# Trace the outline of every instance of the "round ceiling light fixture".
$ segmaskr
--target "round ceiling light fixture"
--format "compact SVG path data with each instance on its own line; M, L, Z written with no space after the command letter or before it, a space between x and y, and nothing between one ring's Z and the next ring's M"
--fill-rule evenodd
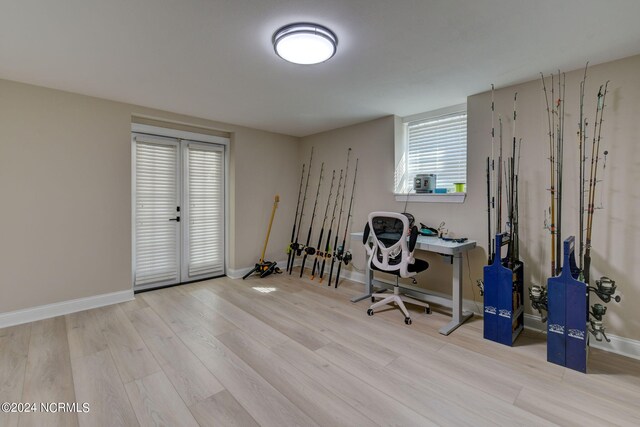
M336 36L332 31L325 27L314 23L293 23L280 28L273 34L272 41L274 49L277 55L289 62L307 65L321 63L331 58L336 52L338 41Z

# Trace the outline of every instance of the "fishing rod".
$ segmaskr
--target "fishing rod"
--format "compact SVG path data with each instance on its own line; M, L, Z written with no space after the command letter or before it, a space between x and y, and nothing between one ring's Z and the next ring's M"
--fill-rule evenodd
M514 228L515 232L514 243L514 251L515 259L519 260L519 190L518 192L519 184L519 171L521 152L522 142L522 138L519 138L518 142L517 151L517 155L514 160L515 166L515 201Z
M336 275L335 288L337 288L339 282L341 267L344 260L345 266L349 262L351 258L351 254L345 251L346 247L346 241L348 233L349 222L352 216L352 208L353 204L355 187L358 169L358 165L359 159L356 159L356 163L354 175L351 195L348 213L345 225L344 234L341 249L338 254L339 262L337 271Z
M556 138L557 142L556 148L557 152L556 163L557 182L556 195L557 212L556 223L556 275L560 274L562 267L561 263L562 255L562 203L563 181L563 155L564 133L564 117L565 99L564 99L566 88L565 82L566 80L566 75L558 70L558 98L556 102L557 126Z
M511 221L510 193L510 175L511 159L509 156L504 162L504 169L503 173L504 177L505 189L507 215L507 219L506 226L510 228ZM509 230L508 234L510 238L510 229Z
M339 181L335 198L331 221L327 236L324 252L318 252L317 256L322 257L322 264L319 268L320 283L323 277L327 257L331 255L329 252L331 247L330 244L333 231L333 227L339 196L340 198L340 189L342 185L343 175L344 170L340 169L340 174ZM312 280L315 278L312 274Z
M300 205L300 202L302 194L302 187L304 179L305 171L305 165L303 162L302 173L300 178L300 182L297 202L292 231L290 242L288 249L287 271L288 272L291 261L293 249L292 249L296 233L296 227Z
M514 248L514 259L519 261L519 227L518 194L519 194L518 189L518 177L517 168L516 166L515 183L515 199L514 204L515 202L514 229L514 238L513 242Z
M585 160L584 153L584 148L586 141L586 121L584 117L584 100L588 63L587 61L584 71L583 79L580 84L579 116L578 131L579 165L579 267L581 278L583 280L583 266L584 244L584 198L585 194L584 177Z
M331 277L333 273L333 270L337 253L338 238L339 238L338 234L340 229L341 220L343 212L343 207L346 190L346 183L348 176L348 172L349 166L350 156L352 149L348 148L347 161L344 178L342 192L340 207L337 226L334 241L331 258L332 258L331 265L329 273L329 281L328 286L332 285L331 284Z
M302 221L304 213L304 209L307 196L307 193L312 166L313 155L314 147L312 147L311 152L309 164L309 169L307 170L307 174L305 187L301 209L296 232L295 240L291 247L291 261L287 267L289 274L292 274L292 271L296 255L301 255L301 249L299 243L299 235Z
M509 213L509 233L510 235L508 251L508 257L510 265L513 266L516 259L515 256L514 238L516 233L515 226L515 170L516 148L517 142L516 138L517 106L517 93L515 91L513 105L513 116L512 139L512 155L509 161L509 201L508 205Z
M514 173L514 166L513 157L509 157L505 162L506 170L505 174L507 179L507 198L508 220L507 224L509 228L508 233L509 242L507 250L507 264L509 268L512 268L514 259L513 254L513 236L514 232L513 223L514 220L513 213L514 192L513 187L515 182Z
M488 233L487 235L488 239L487 244L488 264L490 265L492 262L492 248L491 225L491 197L490 168L491 158L487 157L486 169L487 191L487 227Z
M502 169L503 171L502 164L503 140L503 126L502 119L501 115L498 115L499 129L499 147L498 160L497 183L497 199L496 204L497 215L496 230L496 234L500 234L502 231Z
M307 237L304 249L305 254L304 254L302 263L300 271L300 277L302 277L306 260L309 254L308 250L311 238L313 226L313 223L315 219L316 209L320 191L321 184L323 179L324 161L321 165L320 175L319 178L317 190L315 198L314 205L311 218Z
M548 228L551 235L551 276L554 277L556 273L556 269L555 252L556 248L555 239L555 174L554 151L554 136L552 120L553 112L553 107L550 107L544 75L541 72L541 77L545 98L548 123L548 128L550 160L550 194L549 223Z
M495 119L495 101L494 103L495 88L493 84L491 86L491 159L487 158L487 192L488 214L488 246L487 250L488 254L488 263L491 264L494 258L494 233L492 233L491 221L492 209L494 210L493 214L497 215L495 209L495 197L492 193L492 182L495 191L495 155L494 151L495 141L495 127L494 123ZM497 216L493 220L497 225Z
M591 170L589 184L589 195L587 219L586 245L584 259L584 273L585 283L589 284L590 275L591 247L595 194L597 179L597 171L599 155L599 149L601 137L601 133L606 96L608 88L609 80L604 84L604 93L601 85L597 97L597 105L592 146Z
M590 261L591 233L590 226L593 212L592 209L591 198L593 186L594 165L597 154L595 150L596 146L598 129L598 120L600 115L601 109L602 85L601 85L598 92L597 97L596 113L594 123L594 132L592 140L592 146L591 159L589 183L588 193L587 214L586 241L584 259L584 269L583 274L585 282L588 286L590 277Z
M555 87L555 77L553 73L551 73L551 112L552 128L553 150L552 159L553 157L552 172L554 176L553 186L554 188L554 202L552 209L554 228L553 236L552 237L553 241L556 246L553 250L554 261L555 269L551 276L556 275L560 265L559 261L561 257L559 249L561 247L561 243L557 237L557 228L558 224L557 207L558 198L557 187L557 156L556 158L557 150L557 135L556 131L557 127L556 120L557 112L556 108Z
M583 153L582 176L582 190L583 192L581 198L581 215L582 219L581 230L581 234L585 233L586 229L586 226L584 217L587 210L585 203L585 198L587 195L587 191L585 187L588 181L586 175L587 151L587 147L589 123L587 118L585 118L583 130L584 134L583 141ZM581 266L580 273L580 280L584 282L584 247L583 252L580 257Z
M320 251L326 222L331 198L335 180L335 170L334 168L332 175L331 183L325 211L324 217L321 228L318 241L316 248L307 248L307 254L312 256ZM315 275L316 268L318 265L318 258L317 255L314 259L311 276L312 280Z

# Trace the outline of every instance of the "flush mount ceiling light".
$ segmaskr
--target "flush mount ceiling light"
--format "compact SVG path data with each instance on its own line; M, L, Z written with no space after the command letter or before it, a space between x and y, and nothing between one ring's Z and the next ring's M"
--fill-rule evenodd
M328 60L335 54L338 41L336 36L332 31L325 27L317 24L309 23L294 23L283 27L277 30L272 37L272 41L276 54L285 60L293 63L306 65L319 63Z

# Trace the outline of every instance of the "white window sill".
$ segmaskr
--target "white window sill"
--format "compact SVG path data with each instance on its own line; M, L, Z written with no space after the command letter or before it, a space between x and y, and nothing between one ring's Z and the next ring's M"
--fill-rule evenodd
M401 202L415 202L438 203L464 203L466 197L466 193L443 193L439 194L435 193L427 194L422 194L412 193L406 194L394 193L396 201Z

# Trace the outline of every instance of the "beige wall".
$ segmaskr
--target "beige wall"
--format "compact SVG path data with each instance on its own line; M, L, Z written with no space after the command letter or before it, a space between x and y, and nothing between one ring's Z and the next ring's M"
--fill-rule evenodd
M624 301L619 305L610 303L606 322L610 333L633 339L640 339L640 318L635 307L640 303L640 263L636 263L640 248L640 228L636 222L640 205L640 187L634 184L640 179L640 155L638 148L640 105L640 55L590 68L587 88L586 113L593 123L597 89L606 79L611 79L601 145L610 152L606 171L597 189L604 208L595 212L592 258L592 276L608 275L617 281ZM496 110L505 117L505 141L511 137L511 121L514 91L518 91L518 135L523 138L520 197L521 255L525 263L526 285L545 283L550 266L549 234L544 230L544 210L548 205L548 144L543 92L539 80L496 91ZM490 132L491 124L490 93L484 93L468 97L468 196L463 204L420 203L410 202L407 208L419 221L436 227L442 220L457 236L465 236L478 241L479 247L469 254L469 265L465 260L464 297L482 302L474 282L482 276L482 268L486 261L486 201L485 158L491 153ZM353 224L353 230L363 230L368 212L376 210L403 211L404 203L396 202L393 196L394 140L394 116L303 138L299 162L305 159L311 146L315 146L318 155L332 167L342 167L346 148L350 146L360 159ZM567 74L567 88L563 235L577 234L577 146L576 142L578 90L583 71L579 70ZM451 268L436 256L428 255L431 268L419 276L420 285L440 291L450 291L449 281ZM361 244L353 242L354 266L360 271L364 266L364 252Z
M268 258L284 259L283 249L288 242L289 219L282 213L294 210L297 181L298 139L290 137L35 86L0 80L0 273L0 313L73 299L131 289L131 158L130 135L132 115L139 115L231 132L230 185L230 246L229 267L235 269L251 266L259 256L274 195L280 191L281 203L274 225Z
M395 117L389 116L380 119L303 138L301 157L308 161L308 154L311 146L315 147L318 164L314 162L317 169L313 180L316 184L319 162L326 161L328 168L344 168L347 147L353 148L353 157L359 158L359 166L352 220L349 225L350 230L361 231L364 227L369 212L379 210L403 211L405 202L396 202L393 194ZM477 229L485 223L483 213L473 214L474 210L470 209L471 203L480 203L483 196L481 192L475 198L470 196L465 204L419 203L409 202L407 209L420 221L426 224L436 226L444 219L449 228L459 234L477 239L481 238L486 227ZM431 254L422 254L430 263L429 270L419 275L419 284L441 292L450 292L451 265L438 256ZM365 267L363 246L358 241L348 242L354 256L353 267L361 273ZM479 271L484 261L484 252L477 250L472 252L470 260L473 271ZM345 203L345 216L347 211L353 176L353 162L349 174L347 196ZM328 184L322 188L320 205L325 206L328 189ZM465 298L473 298L467 276L465 278ZM308 227L309 222L305 221L304 230ZM470 162L470 174L474 173ZM344 231L340 231L341 242Z
M280 193L281 201L274 223L267 258L274 260L283 259L296 202L301 162L307 162L310 146L315 146L314 174L310 184L308 206L301 236L306 236L320 163L326 161L326 184L321 189L316 230L324 212L331 170L343 168L348 146L360 161L351 229L360 231L370 210L403 210L405 204L393 198L394 138L397 119L392 116L324 133L299 139L85 96L0 80L0 271L0 313L131 288L131 208L130 123L133 115L151 117L230 132L232 137L230 165L230 268L237 269L251 266L259 256L275 192ZM605 209L596 212L593 242L593 277L606 274L617 280L624 298L621 305L611 304L607 322L612 334L640 340L640 320L634 307L640 302L639 265L635 262L640 249L640 228L635 220L639 208L640 190L638 186L640 159L636 143L640 113L640 56L595 66L589 69L587 115L593 120L595 94L600 83L611 80L602 145L611 153L598 190ZM544 101L539 80L496 92L496 110L510 117L514 90L519 92L518 134L523 138L520 203L522 255L525 262L527 284L544 282L549 266L549 236L543 229L543 211L548 205L548 170ZM471 252L464 278L464 297L481 302L474 280L481 277L486 255L486 217L485 158L490 152L490 124L489 93L468 97L469 125L468 196L464 204L410 203L407 209L419 220L433 226L444 220L451 231L478 241L480 247ZM567 74L567 134L565 158L565 234L576 231L576 152L571 136L575 131L578 85L582 75L580 70ZM448 292L451 267L436 256L428 255L432 267L418 278L422 285ZM361 244L353 243L355 269L364 269L364 255ZM505 136L510 137L510 121L505 118ZM349 178L350 186L354 171L352 162Z
M640 285L637 280L640 270L637 260L640 253L640 229L637 222L640 205L640 188L634 185L640 177L640 153L638 149L640 106L640 55L591 67L588 71L585 113L590 122L589 136L593 134L597 94L599 86L610 80L602 131L601 152L609 150L606 170L599 169L596 203L604 208L595 211L594 219L591 275L593 279L606 275L617 281L623 300L620 304L610 303L605 322L610 333L633 339L640 339L640 318L636 308L640 301ZM525 263L526 283L545 283L550 271L550 235L544 228L544 211L549 205L549 156L545 100L540 81L535 81L496 91L496 110L507 116L511 115L514 91L518 92L518 133L523 139L521 175L520 211L521 221L521 255ZM584 70L577 70L566 74L566 111L562 237L574 235L578 241L579 224L577 123L579 119L579 87ZM487 156L490 151L490 140L485 137L490 131L490 93L484 93L468 98L469 119L468 128L470 145L480 145L479 150L470 151L470 159ZM473 178L480 182L484 169L479 165ZM511 137L511 120L506 120L506 134ZM598 300L594 295L592 303Z

